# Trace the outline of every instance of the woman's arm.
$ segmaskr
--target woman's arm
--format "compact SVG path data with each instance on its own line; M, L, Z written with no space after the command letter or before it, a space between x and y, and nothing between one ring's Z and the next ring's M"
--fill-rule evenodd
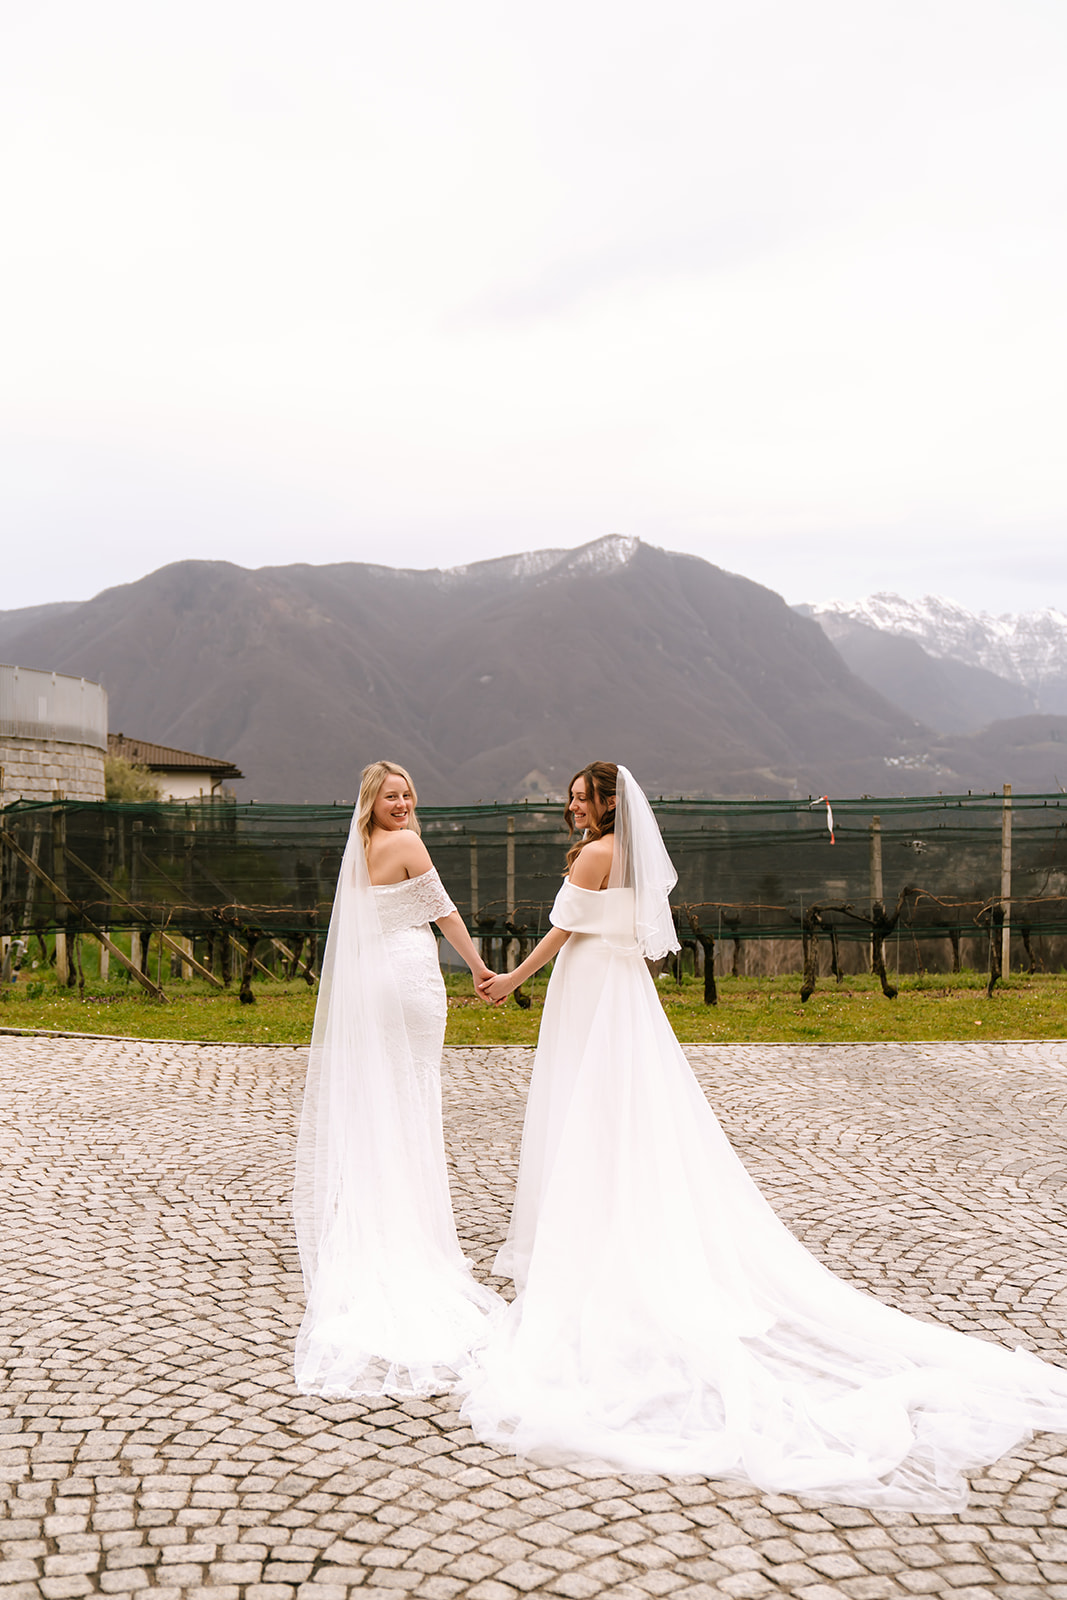
M479 993L498 1004L549 961L557 955L570 935L570 931L553 927L537 945L527 958L512 973L495 975L490 981L479 984ZM611 865L614 841L610 836L591 842L584 846L574 861L569 874L569 881L578 888L599 890L606 884Z
M570 931L552 927L523 962L510 973L490 975L490 979L479 984L479 992L486 998L496 1003L500 1003L529 977L534 974L558 953L570 936Z
M480 985L493 977L492 971L480 957L469 932L457 910L435 920L437 926L448 941L470 968L478 992L481 993Z

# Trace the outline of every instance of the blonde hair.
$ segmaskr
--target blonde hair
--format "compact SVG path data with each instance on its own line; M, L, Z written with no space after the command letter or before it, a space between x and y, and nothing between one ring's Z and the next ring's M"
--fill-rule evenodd
M417 796L412 779L403 766L394 762L380 761L371 764L363 769L357 806L357 827L367 850L374 824L373 808L388 777L393 774L402 778L411 792L412 808L406 827L421 836L421 828L416 815Z

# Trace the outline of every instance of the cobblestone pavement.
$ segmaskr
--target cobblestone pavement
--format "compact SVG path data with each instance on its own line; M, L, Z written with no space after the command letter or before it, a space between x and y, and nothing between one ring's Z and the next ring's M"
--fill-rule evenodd
M4 1203L2 1344L6 1381L0 1425L0 1587L9 1597L152 1593L226 1600L339 1600L347 1594L510 1600L530 1592L562 1597L686 1595L868 1600L951 1594L958 1600L1067 1600L1067 1440L1044 1435L976 1480L972 1506L956 1517L825 1508L717 1482L527 1469L477 1444L448 1401L321 1402L294 1393L289 1361L302 1295L288 1212L291 1153L303 1064L300 1050L0 1036ZM833 1269L895 1305L1067 1361L1063 1189L1067 1043L692 1048L688 1053L735 1143L780 1214ZM459 1228L484 1272L504 1228L513 1179L530 1052L451 1050L446 1061L447 1118Z

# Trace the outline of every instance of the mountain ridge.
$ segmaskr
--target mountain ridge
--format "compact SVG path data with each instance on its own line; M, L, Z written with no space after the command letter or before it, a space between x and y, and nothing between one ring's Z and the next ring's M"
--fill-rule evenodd
M640 541L611 536L571 550L549 549L429 572L363 563L246 568L225 561L180 561L81 603L0 614L0 657L16 651L21 664L93 678L109 689L111 726L137 737L227 757L249 775L241 796L290 802L352 799L363 763L384 756L410 767L426 804L473 803L562 790L573 772L592 757L623 759L652 793L802 797L809 794L916 793L980 786L1050 787L1058 751L1045 726L987 739L979 757L960 737L900 708L852 669L817 621L800 615L771 590L695 556L668 552ZM1010 772L997 770L997 738L1016 764Z

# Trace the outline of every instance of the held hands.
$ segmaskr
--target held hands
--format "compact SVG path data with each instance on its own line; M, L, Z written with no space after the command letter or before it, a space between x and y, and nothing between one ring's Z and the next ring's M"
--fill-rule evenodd
M490 972L485 980L476 981L476 988L483 999L496 1005L502 1004L506 999L519 985L514 973L494 974Z
M493 981L495 975L489 967L483 962L478 962L477 965L472 965L471 971L476 994L488 1003L492 1003L489 996L486 992L486 986Z

